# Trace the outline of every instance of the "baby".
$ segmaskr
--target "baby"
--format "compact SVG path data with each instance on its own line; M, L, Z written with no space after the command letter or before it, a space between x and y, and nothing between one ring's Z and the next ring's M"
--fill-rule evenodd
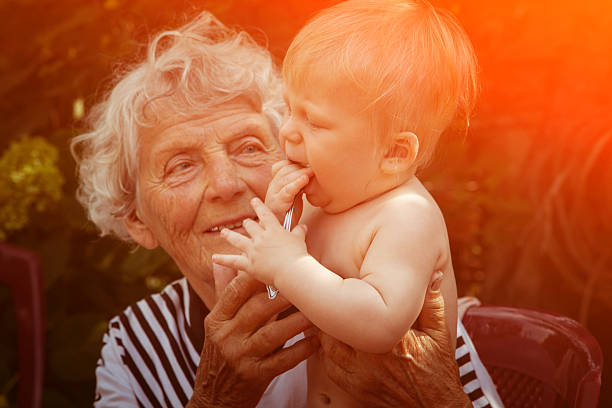
M225 229L221 234L243 253L239 255L215 255L212 261L247 272L273 286L321 330L359 350L375 353L389 352L418 317L433 273L441 274L446 317L451 339L456 339L457 315L456 289L446 228L440 209L414 173L430 160L439 136L452 122L469 118L476 90L476 61L469 39L453 18L421 0L355 0L343 2L321 12L300 31L288 49L282 68L288 114L280 131L280 141L288 160L275 164L265 206L258 198L251 201L260 221L245 220L244 227L249 237ZM327 378L321 357L316 355L308 360L308 406L355 406L359 403ZM278 221L303 192L307 199L299 225L290 232L283 229Z

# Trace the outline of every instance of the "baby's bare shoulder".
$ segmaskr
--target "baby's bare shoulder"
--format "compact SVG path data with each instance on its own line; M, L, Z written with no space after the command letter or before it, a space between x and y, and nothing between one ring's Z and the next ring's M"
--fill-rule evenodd
M380 202L380 208L377 212L385 223L392 221L401 223L405 222L410 224L417 223L421 225L439 226L444 224L442 212L433 198L427 190L419 182L398 187L390 194L385 199Z

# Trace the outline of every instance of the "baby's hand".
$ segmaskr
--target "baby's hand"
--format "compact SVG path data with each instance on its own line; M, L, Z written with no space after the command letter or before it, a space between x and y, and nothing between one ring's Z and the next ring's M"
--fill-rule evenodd
M311 168L307 167L303 167L287 160L276 162L272 167L272 171L273 177L268 187L265 200L266 205L276 216L278 220L283 220L286 212L290 209L301 190L308 184L313 173ZM296 214L293 219L299 219L300 214Z
M215 254L212 258L213 262L231 268L245 271L263 283L274 285L275 275L283 271L292 270L293 263L308 255L305 241L306 227L300 224L291 232L285 230L273 214L257 197L250 201L253 208L259 218L259 223L249 219L243 220L243 225L250 238L228 229L222 229L221 236L243 253L241 255Z

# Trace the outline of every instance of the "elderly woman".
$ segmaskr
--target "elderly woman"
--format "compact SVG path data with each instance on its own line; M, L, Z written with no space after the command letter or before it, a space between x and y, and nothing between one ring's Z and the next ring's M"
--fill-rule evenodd
M281 97L281 84L268 52L253 42L247 34L230 31L211 15L205 12L189 24L157 36L150 45L147 59L124 74L104 101L91 110L91 131L75 138L72 145L78 164L80 183L78 197L103 235L111 234L149 249L160 246L172 257L185 277L130 307L110 321L97 369L96 406L221 406L228 407L267 406L305 407L306 392L304 359L318 349L325 354L330 377L370 406L465 406L471 403L461 388L457 366L450 349L439 292L440 279L434 280L420 320L422 332L410 331L402 343L389 355L351 358L355 351L326 336L304 338L299 334L310 325L301 313L285 313L290 305L281 297L269 301L261 285L244 274L212 268L211 254L233 251L218 232L225 227L242 232L242 220L256 217L248 202L253 197L264 198L271 175L271 165L283 157L276 137L285 106Z

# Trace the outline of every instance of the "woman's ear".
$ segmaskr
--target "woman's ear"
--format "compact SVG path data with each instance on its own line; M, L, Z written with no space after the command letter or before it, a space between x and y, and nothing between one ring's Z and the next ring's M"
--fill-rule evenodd
M388 150L382 160L381 165L382 172L386 174L395 174L404 172L410 169L414 165L419 149L419 142L417 136L413 133L408 131L396 133L392 136L392 140Z
M141 246L147 249L155 249L159 244L153 233L145 223L140 218L135 209L130 214L124 217L122 221L132 239Z

